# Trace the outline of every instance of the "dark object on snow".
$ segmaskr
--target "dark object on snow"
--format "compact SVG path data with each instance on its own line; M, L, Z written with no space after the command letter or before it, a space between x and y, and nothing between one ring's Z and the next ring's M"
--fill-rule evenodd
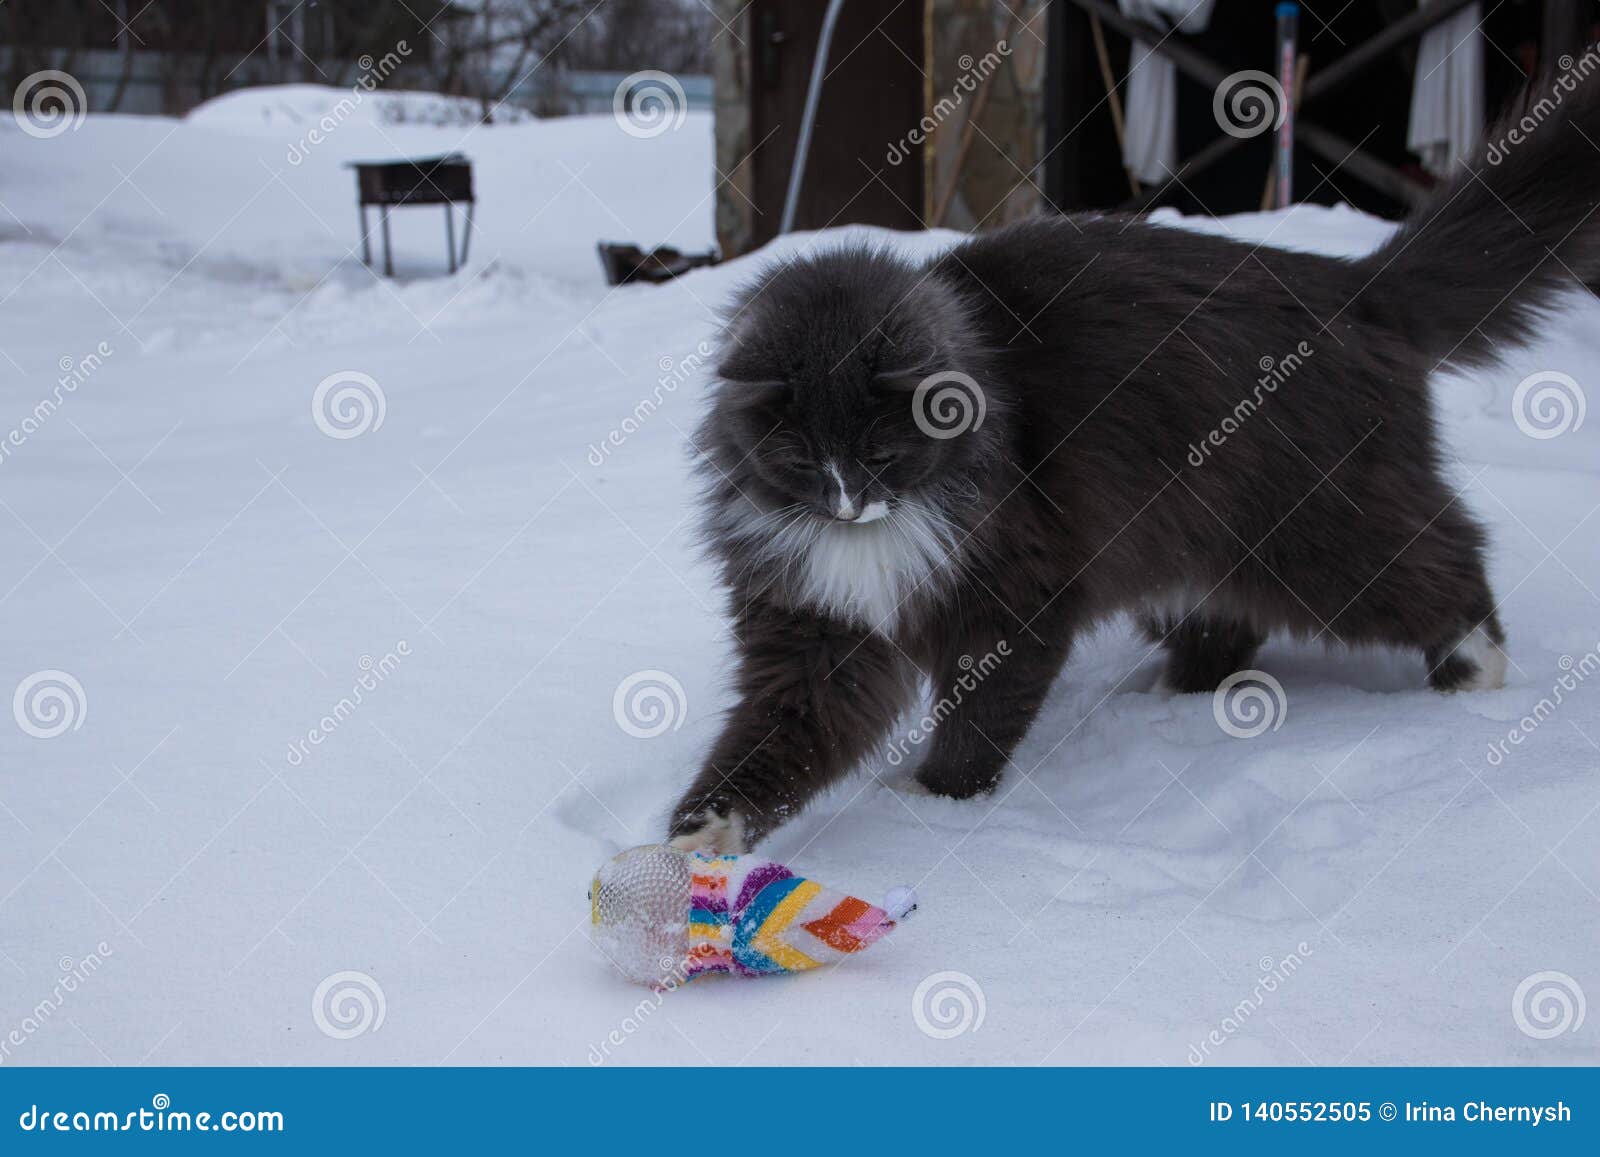
M393 277L388 217L390 209L395 206L440 204L445 207L446 235L449 271L452 275L467 260L474 205L471 164L463 154L452 153L443 156L379 162L350 162L357 175L363 263L372 266L366 207L373 204L381 207L380 221L384 252L384 275ZM466 221L459 258L455 247L454 204L466 204Z
M703 253L685 254L669 246L659 246L647 252L630 243L599 242L597 249L608 284L615 286L636 281L655 283L665 282L693 269L717 264L721 259L716 248Z

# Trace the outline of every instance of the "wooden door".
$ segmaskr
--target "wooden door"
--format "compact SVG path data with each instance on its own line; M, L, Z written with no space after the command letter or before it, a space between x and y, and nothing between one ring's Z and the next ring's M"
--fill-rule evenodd
M921 227L923 210L922 149L906 140L924 115L923 0L846 0L832 42L794 226L799 231L859 222L909 230ZM764 243L778 232L815 52L827 6L825 0L755 0L751 12L751 135L755 213L754 244ZM891 150L902 159L891 164Z

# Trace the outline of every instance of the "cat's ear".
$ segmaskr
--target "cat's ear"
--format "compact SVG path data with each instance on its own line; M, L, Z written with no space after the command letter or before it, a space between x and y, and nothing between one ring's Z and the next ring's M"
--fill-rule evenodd
M724 384L719 397L726 403L742 407L755 407L780 404L792 397L791 383L769 371L764 371L755 365L741 365L724 362L718 369L718 377Z
M721 356L717 365L717 376L726 382L760 386L783 380L783 375L772 362L771 358L762 356L742 342L735 341Z
M874 373L872 380L873 388L883 393L913 393L931 371L919 366L886 367Z
M730 340L718 360L716 370L717 376L725 382L756 386L768 385L783 381L785 375L774 358L743 340L736 333L730 335Z
M741 378L722 373L718 376L731 387L750 393L765 391L786 390L791 389L789 381L780 378L772 377L750 378Z

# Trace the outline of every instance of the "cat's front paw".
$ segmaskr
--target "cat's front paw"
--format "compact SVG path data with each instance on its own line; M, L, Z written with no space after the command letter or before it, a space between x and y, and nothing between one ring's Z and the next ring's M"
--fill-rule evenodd
M991 792L997 787L1000 777L1000 769L991 770L968 767L952 767L935 762L920 767L915 776L916 781L931 794L959 800L963 800Z
M723 815L711 808L686 818L674 825L674 834L669 841L670 846L685 851L713 854L741 855L747 851L746 828L743 818L736 810Z

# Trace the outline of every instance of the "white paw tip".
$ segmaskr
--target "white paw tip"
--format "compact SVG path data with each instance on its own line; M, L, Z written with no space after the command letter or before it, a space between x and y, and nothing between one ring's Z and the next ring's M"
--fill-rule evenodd
M1487 634L1482 627L1477 627L1456 646L1453 653L1476 666L1476 674L1462 684L1462 690L1493 690L1503 687L1507 666L1507 655Z
M672 838L669 845L682 851L737 855L745 853L745 826L742 818L736 811L723 816L709 810L701 815L702 825L694 831Z

